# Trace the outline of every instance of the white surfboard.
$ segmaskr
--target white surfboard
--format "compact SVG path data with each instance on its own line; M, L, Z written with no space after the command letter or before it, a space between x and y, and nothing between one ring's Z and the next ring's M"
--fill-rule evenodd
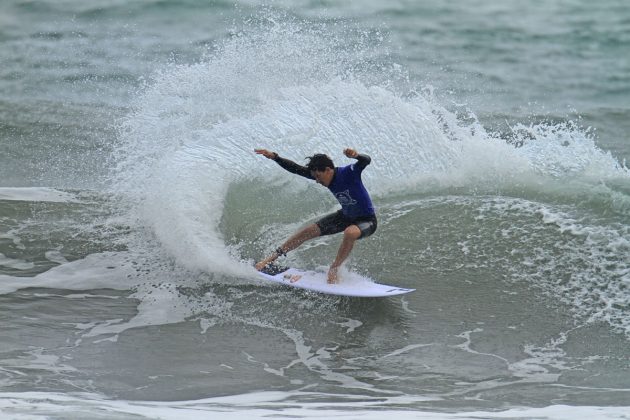
M270 281L287 285L292 287L304 289L326 294L355 297L384 297L398 295L412 292L416 289L410 289L389 285L376 283L367 278L355 273L350 273L340 278L338 283L334 284L327 283L327 273L312 271L305 271L294 268L278 267L274 267L273 271L263 272L258 272L263 278Z

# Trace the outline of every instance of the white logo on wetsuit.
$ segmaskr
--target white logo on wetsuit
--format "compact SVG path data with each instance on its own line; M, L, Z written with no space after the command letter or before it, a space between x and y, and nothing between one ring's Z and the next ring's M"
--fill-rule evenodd
M342 206L344 206L353 205L357 203L357 201L353 199L350 195L349 190L348 190L334 194L336 198Z

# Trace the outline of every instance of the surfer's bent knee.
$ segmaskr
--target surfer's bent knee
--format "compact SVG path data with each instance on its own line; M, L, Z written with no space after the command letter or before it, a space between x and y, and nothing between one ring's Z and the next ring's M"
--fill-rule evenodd
M360 238L362 234L361 230L360 229L357 225L349 225L344 231L344 237L349 237L355 240Z

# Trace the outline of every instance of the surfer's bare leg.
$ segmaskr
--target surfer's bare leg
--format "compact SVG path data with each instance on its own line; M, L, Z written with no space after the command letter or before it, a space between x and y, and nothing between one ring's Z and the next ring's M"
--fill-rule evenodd
M361 231L358 226L354 225L345 228L342 242L339 248L337 256L330 268L328 274L328 278L327 280L329 284L337 283L338 275L338 269L348 257L353 248L355 241L361 237Z
M277 250L268 257L256 264L255 268L260 271L268 264L276 260L279 256L287 253L295 249L306 241L320 236L321 232L319 227L313 223L300 230L293 235Z

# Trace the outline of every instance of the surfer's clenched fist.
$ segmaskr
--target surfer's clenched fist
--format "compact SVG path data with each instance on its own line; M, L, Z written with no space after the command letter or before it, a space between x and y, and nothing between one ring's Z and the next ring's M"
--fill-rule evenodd
M346 157L351 158L355 158L357 157L359 153L354 149L350 148L346 148L343 152Z

